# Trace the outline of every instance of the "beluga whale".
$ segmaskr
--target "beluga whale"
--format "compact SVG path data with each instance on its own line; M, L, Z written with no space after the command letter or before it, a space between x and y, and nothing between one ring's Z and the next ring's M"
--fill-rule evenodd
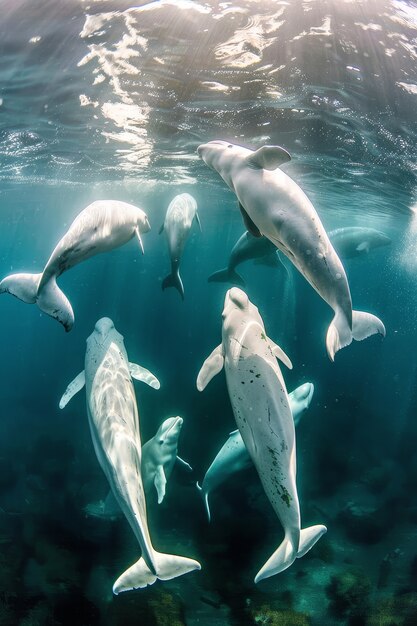
M115 594L153 584L157 579L168 580L202 567L197 561L185 557L157 552L153 546L148 527L145 495L141 472L142 454L138 412L132 377L142 381L155 388L159 388L159 381L146 369L136 364L129 363L123 339L110 318L101 318L96 324L93 333L88 337L85 359L85 368L68 386L58 405L63 409L70 399L85 385L86 391L88 419L94 447L100 465L110 485L111 491L128 522L142 550L142 556L117 579L112 588Z
M175 287L184 300L184 287L179 272L180 261L184 250L185 244L189 236L193 221L195 219L201 229L201 225L197 209L197 204L193 196L187 193L183 193L174 197L170 203L167 210L164 222L160 229L159 233L165 232L167 239L171 263L171 273L163 279L162 286L162 291L169 287Z
M23 273L9 275L0 282L0 293L9 293L26 303L37 304L39 308L62 324L67 332L74 326L74 314L71 304L56 282L61 274L83 261L102 252L106 252L123 245L136 236L143 254L141 234L150 231L150 225L146 214L142 209L122 201L106 200L104 201L95 201L78 214L53 251L42 272L37 274Z
M254 237L250 232L246 231L241 236L232 248L227 267L212 274L208 277L208 282L229 282L245 287L245 282L241 275L236 271L237 266L246 261L254 259L256 263L274 267L281 267L286 270L278 256L278 252L276 247L270 240L265 237Z
M328 233L330 239L340 257L344 259L367 255L373 249L392 244L391 238L381 231L369 227L355 226L349 227L343 227L333 230Z
M326 346L329 357L333 362L336 352L351 343L352 339L361 340L377 333L385 335L385 328L381 320L372 314L353 310L350 291L346 274L342 264L311 201L297 183L279 168L292 158L284 148L277 146L264 146L255 151L225 141L215 140L198 146L197 152L206 164L216 170L237 197L246 228L256 237L265 236L281 251L285 254L316 291L334 311L334 317L327 331Z
M211 516L209 504L209 496L212 491L216 489L232 476L248 467L252 466L252 460L246 448L239 430L239 428L229 434L228 438L221 448L206 472L203 480L201 486L197 482L197 487L200 493L203 498L209 522L211 521ZM289 403L295 426L297 426L301 418L302 414L306 411L310 404L314 393L314 387L313 383L308 382L303 384L290 393L288 397Z
M275 513L283 526L285 533L283 541L255 577L255 583L285 570L297 559L307 553L327 530L322 524L301 529L300 509L296 484L296 451L294 422L284 380L277 359L292 369L291 362L283 350L268 337L261 317L258 310L241 288L233 287L226 294L223 312L222 341L205 361L197 377L197 387L201 392L213 377L224 367L228 391L235 419L243 441L261 480L262 485Z

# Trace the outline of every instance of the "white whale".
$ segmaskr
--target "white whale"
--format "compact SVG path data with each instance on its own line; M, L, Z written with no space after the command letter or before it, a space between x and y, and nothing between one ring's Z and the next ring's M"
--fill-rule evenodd
M279 346L268 338L260 313L241 289L234 287L227 292L223 311L222 342L204 362L197 379L197 388L202 391L210 380L224 367L229 395L235 419L245 445L256 468L267 496L285 531L284 540L255 577L255 582L274 575L288 568L298 558L303 556L327 530L322 524L300 530L300 511L296 483L296 456L294 423L285 384L276 358L282 360L288 367L292 367L291 362Z
M130 525L142 550L142 557L122 574L114 583L113 590L115 594L153 584L157 579L168 580L202 567L197 561L183 557L157 552L152 545L147 523L146 502L141 473L141 446L138 410L131 375L155 388L159 388L159 382L148 370L128 361L123 339L109 318L102 318L96 323L94 331L88 338L84 370L71 382L60 401L60 408L64 407L74 394L86 385L87 411L95 452L117 502Z
M191 466L177 455L178 441L184 419L178 416L168 418L161 424L155 436L143 445L142 452L141 474L144 488L147 497L152 494L155 488L159 504L164 500L166 485L176 462L189 471L193 471ZM113 521L121 516L121 511L111 490L105 499L87 504L84 510L88 516L97 517Z
M253 259L258 263L276 267L284 267L278 256L276 247L270 240L265 237L254 237L250 232L246 231L237 241L231 251L227 268L218 271L210 275L208 279L209 282L229 282L234 283L240 286L245 286L245 281L236 270L236 267L243 262Z
M175 287L179 292L183 300L184 298L184 287L179 272L179 268L180 262L189 233L194 219L198 222L201 231L201 225L197 210L197 204L195 200L190 194L185 193L176 196L169 205L166 214L164 222L159 232L165 232L167 239L169 249L171 264L171 273L162 281L162 289L164 290L169 287Z
M120 201L95 201L79 213L53 251L42 272L38 274L22 273L9 275L0 282L0 293L10 293L26 303L36 303L42 311L59 321L68 333L74 324L74 315L71 304L56 282L59 276L79 263L97 254L108 251L123 245L136 235L143 253L141 234L150 231L150 226L146 213L136 206Z
M372 249L392 244L392 240L384 233L373 228L365 227L353 226L340 228L333 230L328 233L330 239L339 256L344 259L353 258L359 256L367 255Z
M154 437L144 444L142 451L142 473L145 490L148 494L154 485L156 490L159 504L163 501L165 494L167 481L171 475L175 463L178 462L190 471L193 471L190 465L178 456L178 441L183 423L183 419L179 416L168 418L162 423Z
M292 262L322 298L328 303L335 313L326 335L326 346L329 357L332 361L336 352L351 343L352 339L361 340L375 333L385 334L384 324L372 314L352 310L350 290L344 268L332 245L316 211L305 193L291 178L278 168L291 159L286 149L276 146L265 146L255 151L223 141L212 141L198 146L198 153L205 163L217 171L238 199L246 228L255 236L263 235L275 244Z
M205 475L201 487L197 482L197 487L202 495L205 505L209 521L211 520L211 516L208 499L210 493L236 473L252 465L252 460L246 448L239 430L234 430L229 436L227 440L222 447L209 467ZM307 382L297 388L289 394L288 399L295 426L297 426L300 420L302 415L309 406L314 392L314 384Z

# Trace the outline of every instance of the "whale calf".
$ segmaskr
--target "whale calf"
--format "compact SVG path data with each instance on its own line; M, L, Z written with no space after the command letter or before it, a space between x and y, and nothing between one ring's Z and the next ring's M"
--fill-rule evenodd
M139 418L132 380L132 376L157 389L160 383L149 371L135 364L129 364L123 338L117 331L109 318L101 318L96 324L93 332L87 340L85 368L70 384L61 399L59 406L63 408L68 402L85 384L86 390L88 419L95 452L115 498L133 531L142 551L142 557L124 572L114 583L113 590L115 594L153 584L157 579L168 580L202 567L196 560L158 552L153 547L148 528L145 496L141 472L141 443L139 427Z
M243 291L235 287L227 291L222 316L222 342L205 361L197 377L197 389L202 391L211 379L224 367L228 391L235 419L245 445L258 473L265 492L285 531L284 540L256 575L255 582L274 575L288 568L298 558L303 556L327 530L325 526L319 525L301 529L300 511L296 483L296 455L294 422L285 385L277 359L292 367L290 360L280 347L269 338L258 310Z
M333 230L328 233L330 239L339 256L344 259L352 258L368 254L373 249L391 244L392 240L384 233L375 229L367 227L344 227Z
M188 193L176 195L169 205L166 214L164 222L159 232L165 232L167 239L169 249L171 264L171 273L165 277L162 283L162 289L164 290L169 287L175 287L179 292L183 300L184 298L184 287L179 272L180 262L189 233L194 219L198 222L201 231L201 225L197 210L197 204L194 198Z
M36 303L41 310L61 323L67 332L74 326L74 316L72 306L63 292L57 285L57 278L63 273L83 261L100 253L108 251L123 245L136 236L143 253L141 234L150 231L150 226L146 213L136 206L121 201L107 200L93 202L77 215L66 233L58 243L53 251L42 272L37 274L23 273L9 275L0 282L0 293L10 293L24 302L32 304Z
M385 335L385 326L375 315L359 311L353 311L350 291L345 271L313 205L299 186L278 167L291 159L289 152L278 146L265 146L255 151L223 141L216 140L200 145L196 151L206 164L216 170L237 197L246 228L256 237L265 236L280 250L285 254L316 291L334 311L334 317L328 329L326 340L327 353L332 361L336 352L351 343L352 339L361 340L377 333Z
M210 493L237 472L243 470L252 465L252 460L246 448L239 430L236 430L231 433L211 464L206 473L202 482L201 487L197 482L197 486L202 496L205 504L208 520L211 521L211 516L208 499ZM309 406L311 402L314 391L314 385L308 382L303 384L288 395L289 403L295 426L299 423L302 415Z
M284 267L278 256L277 248L270 240L265 237L254 237L250 232L246 231L237 241L231 251L227 268L218 271L209 276L208 282L229 282L234 283L240 286L245 286L245 281L236 270L237 265L249 260L255 259L260 263L271 266Z

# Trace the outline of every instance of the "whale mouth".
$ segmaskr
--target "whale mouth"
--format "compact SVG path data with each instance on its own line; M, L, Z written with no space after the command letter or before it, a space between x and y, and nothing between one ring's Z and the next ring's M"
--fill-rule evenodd
M165 432L165 436L169 435L174 429L177 429L177 427L181 428L183 423L183 418L182 418L179 416L170 419L173 419L173 421Z

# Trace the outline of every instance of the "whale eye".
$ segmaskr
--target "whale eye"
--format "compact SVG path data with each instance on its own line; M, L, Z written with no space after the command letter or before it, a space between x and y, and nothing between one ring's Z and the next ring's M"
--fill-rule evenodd
M232 148L233 146L234 145L230 144L226 147L228 148Z

